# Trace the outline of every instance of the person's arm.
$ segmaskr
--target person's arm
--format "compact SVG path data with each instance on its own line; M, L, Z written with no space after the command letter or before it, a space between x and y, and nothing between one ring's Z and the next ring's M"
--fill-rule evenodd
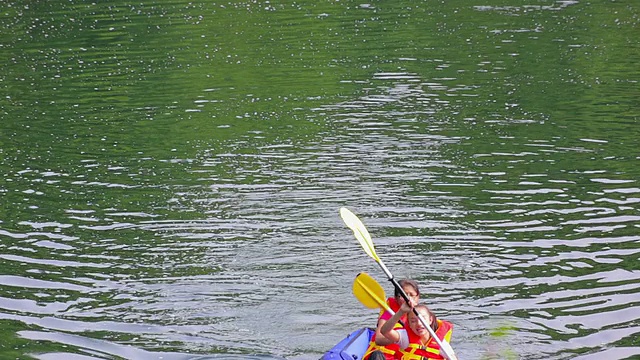
M395 324L399 322L402 316L407 313L410 309L406 303L401 306L401 308L391 318L382 324L379 331L386 341L390 341L385 345L396 343L400 340L400 335L398 331L394 330ZM376 339L376 345L378 342L376 337Z
M381 330L382 326L389 320L386 320L381 317L378 321L377 327L375 333L375 341L376 345L383 346L389 345L394 343L392 340L388 339L382 334Z
M403 302L399 310L387 321L382 325L380 329L380 333L388 340L395 344L398 344L402 347L404 344L404 347L408 346L408 335L404 329L395 330L395 324L399 322L402 317L406 314L411 311L413 307L418 303L410 299L410 303Z

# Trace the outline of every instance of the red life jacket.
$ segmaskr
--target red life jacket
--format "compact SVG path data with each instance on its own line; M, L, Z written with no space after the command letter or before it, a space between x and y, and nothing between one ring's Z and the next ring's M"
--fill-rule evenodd
M440 353L440 347L432 337L426 345L422 345L420 337L411 330L408 325L405 325L409 340L409 346L405 349L399 351L396 355L396 359L407 360L440 359L445 359ZM454 325L444 320L437 320L439 326L435 333L436 336L441 340L445 340L449 343Z
M366 351L364 357L363 355L363 360L367 360L372 352L376 350L379 350L384 353L385 357L389 360L394 360L396 357L396 353L399 353L400 349L397 344L392 344L384 346L380 346L375 344L376 333L374 333L371 339L369 346ZM396 298L391 297L387 299L387 303L392 310L396 313L400 308L400 306L395 299ZM405 325L407 321L407 316L405 315L399 320ZM404 326L400 323L396 323L394 328L401 328ZM385 310L381 310L379 318L386 312Z

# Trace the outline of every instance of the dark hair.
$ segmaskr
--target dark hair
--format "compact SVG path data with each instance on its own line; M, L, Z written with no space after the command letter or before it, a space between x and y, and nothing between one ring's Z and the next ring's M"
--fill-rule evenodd
M413 287L417 294L418 295L420 295L419 287L417 282L413 280L407 279L403 279L398 282L401 288L405 288L403 287L407 285ZM401 295L398 289L396 289L398 288L394 289L394 296L397 298L401 296Z
M430 327L431 327L434 332L437 331L438 327L438 320L434 313L432 312L430 308L423 304L419 304L414 307L415 311L422 309L426 310L428 314L428 315L432 320ZM427 321L430 319L424 319Z

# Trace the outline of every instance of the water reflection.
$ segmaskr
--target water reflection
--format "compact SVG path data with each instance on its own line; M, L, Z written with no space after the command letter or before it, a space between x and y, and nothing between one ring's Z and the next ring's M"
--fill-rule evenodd
M54 358L316 358L353 329L374 323L376 313L364 309L349 292L354 275L364 270L383 280L378 268L362 252L338 217L337 209L347 205L366 221L381 255L397 277L413 277L425 285L424 300L456 326L453 344L462 359L550 359L629 358L637 355L639 204L634 148L637 138L635 61L638 54L617 55L622 47L631 48L635 12L621 11L609 22L610 9L566 1L539 5L456 7L446 4L312 4L72 4L51 8L41 4L11 4L3 12L1 46L7 64L0 73L2 83L0 158L2 209L0 220L0 319L9 357ZM589 41L598 36L615 51ZM599 48L604 58L583 57L587 54ZM585 30L581 24L593 24L609 24Z
M195 355L186 353L170 352L159 352L147 351L130 346L104 341L86 338L68 334L56 332L21 331L17 334L26 339L35 340L45 342L62 343L80 350L80 353L64 352L52 352L41 354L30 354L33 358L46 360L47 359L110 359L115 356L119 358L130 359L158 359L181 360L232 359L247 359L262 360L273 359L278 360L283 358L270 356L252 355L215 354L213 355Z

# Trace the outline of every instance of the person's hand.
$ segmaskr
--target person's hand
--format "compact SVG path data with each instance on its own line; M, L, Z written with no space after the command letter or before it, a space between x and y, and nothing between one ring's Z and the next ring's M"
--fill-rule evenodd
M416 301L412 299L411 298L409 303L405 302L403 302L399 310L399 311L403 313L403 314L412 311L413 307L417 305L417 301Z

